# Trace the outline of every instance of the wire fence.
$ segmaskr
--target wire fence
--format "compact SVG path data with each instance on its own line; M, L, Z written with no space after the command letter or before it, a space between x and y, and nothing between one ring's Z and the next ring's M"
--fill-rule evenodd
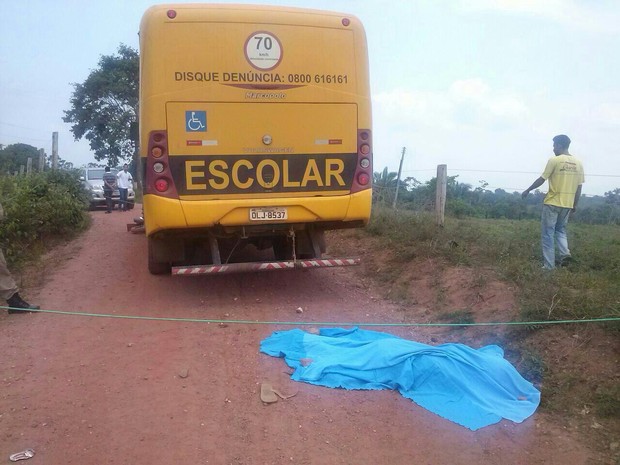
M440 187L439 167L435 169L405 170L399 181L395 172L388 172L386 167L382 172L375 172L373 182L373 202L378 205L392 206L392 208L415 211L434 212L438 218L438 223L443 224L444 213L458 217L479 217L501 219L532 219L539 218L546 192L543 185L531 191L524 199L522 195L529 187L509 187L490 183L485 180L479 180L479 186L457 180L459 172L463 172L508 174L515 177L519 174L536 175L540 176L539 172L480 169L451 169L446 177L447 165L442 165L442 178ZM603 195L580 195L578 205L572 214L573 221L589 224L620 224L620 187L608 191ZM406 174L431 172L438 173L428 181L423 182ZM620 179L620 174L597 174L592 176ZM576 192L570 192L571 199Z
M472 173L495 174L506 174L511 175L522 174L536 176L540 176L541 172L537 171L502 170L486 169L453 168L449 167L449 173L452 177L454 173ZM498 183L487 183L486 180L479 180L479 183L485 183L480 186L475 186L469 182L462 182L461 185L468 185L472 186L472 190L495 190L499 189L511 193L517 192L521 193L530 185L517 187L512 186L496 185ZM405 179L415 176L406 176L418 173L436 173L438 168L422 168L413 170L402 170L401 183L401 189ZM620 188L620 174L586 173L587 178L593 177L600 178L619 179L618 188ZM379 184L374 184L372 189L385 189L386 187ZM582 194L583 197L602 197L598 194ZM395 189L395 186L387 186L388 189ZM395 171L389 173L395 175ZM613 188L608 190L613 192ZM377 176L382 173L376 173ZM424 183L417 181L421 184Z

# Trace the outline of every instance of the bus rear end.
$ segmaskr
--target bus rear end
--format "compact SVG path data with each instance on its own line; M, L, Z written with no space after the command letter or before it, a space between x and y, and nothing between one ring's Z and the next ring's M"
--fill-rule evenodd
M273 249L276 261L297 264L302 260L321 260L325 250L323 235L325 230L365 226L369 220L371 203L372 141L366 41L362 26L356 18L347 15L310 10L272 7L220 5L163 5L150 8L143 17L140 33L141 53L140 106L141 157L144 183L144 217L149 246L149 269L153 273L221 272L212 270L258 269L242 265L229 266L237 251L251 243L259 250Z

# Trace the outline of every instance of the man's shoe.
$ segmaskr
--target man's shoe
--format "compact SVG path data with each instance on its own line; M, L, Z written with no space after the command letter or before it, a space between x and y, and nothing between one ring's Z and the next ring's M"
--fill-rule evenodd
M8 312L9 314L20 313L29 313L29 310L37 310L41 308L36 305L32 305L22 299L19 293L15 293L12 297L7 300L8 305L9 307Z
M569 265L573 262L573 260L572 256L568 255L570 256L563 257L560 262L560 266L563 267L565 267Z

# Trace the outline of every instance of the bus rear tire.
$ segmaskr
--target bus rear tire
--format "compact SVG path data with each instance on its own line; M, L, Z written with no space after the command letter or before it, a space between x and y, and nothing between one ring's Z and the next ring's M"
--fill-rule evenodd
M157 261L157 248L163 246L164 242L148 237L148 269L151 274L155 275L170 274L171 270L171 264L163 262Z
M274 252L275 259L278 261L291 260L293 255L293 245L291 240L286 236L280 236L275 238L274 238L272 247Z

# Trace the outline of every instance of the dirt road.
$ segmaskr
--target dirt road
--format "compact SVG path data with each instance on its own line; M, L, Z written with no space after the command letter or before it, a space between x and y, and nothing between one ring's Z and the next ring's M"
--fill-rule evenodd
M28 447L37 451L30 464L395 464L596 464L596 457L562 426L553 424L540 412L519 425L506 421L473 432L430 413L394 392L336 390L290 381L284 361L259 353L259 342L276 330L296 327L276 324L227 324L90 317L47 313L10 316L2 312L0 326L3 350L0 359L2 390L0 396L0 460ZM85 235L52 253L46 278L39 288L25 290L29 299L41 304L43 309L132 316L266 321L271 322L332 321L399 322L398 309L370 294L349 269L302 271L203 277L150 276L146 270L146 237L125 232L135 213L92 213L93 226ZM270 381L285 394L298 393L295 397L264 406L259 396L261 382ZM423 342L431 342L424 329L392 328L387 331Z

